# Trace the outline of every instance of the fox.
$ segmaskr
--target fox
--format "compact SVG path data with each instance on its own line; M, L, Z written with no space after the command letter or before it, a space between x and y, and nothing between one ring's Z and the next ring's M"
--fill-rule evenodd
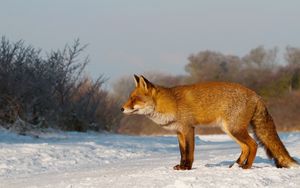
M153 84L142 75L138 76L134 75L135 88L131 93L128 99L121 108L122 112L127 115L134 114L144 115L162 127L176 132L179 144L180 156L180 162L172 168L175 170L191 170L194 159L195 133L195 127L199 125L208 125L216 124L236 142L241 147L241 153L237 160L228 167L232 167L236 163L241 169L250 169L254 161L259 143L263 146L268 157L274 160L276 167L281 168L289 168L299 166L298 162L292 158L283 144L279 137L272 117L268 111L266 105L260 96L253 91L237 83L221 82L207 82L171 87L165 87ZM254 135L258 143L249 135L248 128L250 125L253 129Z

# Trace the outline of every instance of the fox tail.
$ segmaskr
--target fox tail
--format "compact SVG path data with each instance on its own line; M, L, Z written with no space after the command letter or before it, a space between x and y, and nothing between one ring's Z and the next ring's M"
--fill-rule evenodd
M256 110L252 119L251 123L253 127L255 137L264 148L267 154L267 155L270 159L274 159L275 163L278 168L289 168L298 166L299 168L299 164L296 160L292 158L283 144L278 135L276 129L274 122L265 105L262 101L263 100L259 100L256 107Z

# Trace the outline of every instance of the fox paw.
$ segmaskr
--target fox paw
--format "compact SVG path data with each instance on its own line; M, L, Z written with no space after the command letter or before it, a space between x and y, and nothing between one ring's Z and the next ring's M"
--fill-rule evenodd
M177 165L172 168L175 170L191 170L191 166Z
M240 168L238 167L242 168L244 168L242 167L246 165L245 164L241 164L237 162L235 162L231 164L230 163L229 168Z
M243 169L249 169L253 166L251 165L245 164L241 166Z

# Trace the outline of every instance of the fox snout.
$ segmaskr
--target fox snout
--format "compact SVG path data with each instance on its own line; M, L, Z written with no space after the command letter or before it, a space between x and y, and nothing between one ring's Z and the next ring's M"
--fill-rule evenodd
M129 114L134 112L136 110L133 108L128 108L122 107L121 109L121 113L122 112L125 114Z
M122 112L125 114L132 114L137 112L138 110L139 109L124 107L122 107L121 109L121 113Z
M126 103L123 104L121 108L121 112L123 112L125 114L132 114L135 110L134 106L133 101L129 99Z

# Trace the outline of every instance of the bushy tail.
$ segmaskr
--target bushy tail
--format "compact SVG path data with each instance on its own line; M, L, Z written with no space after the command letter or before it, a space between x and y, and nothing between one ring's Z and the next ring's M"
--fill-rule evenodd
M278 136L274 122L267 109L264 103L260 100L259 100L256 107L256 110L252 119L251 123L253 126L253 128L255 136L260 143L264 147L269 158L274 159L275 163L278 168L283 168L281 167L289 168L294 166L298 166L298 163L291 157L283 144Z

